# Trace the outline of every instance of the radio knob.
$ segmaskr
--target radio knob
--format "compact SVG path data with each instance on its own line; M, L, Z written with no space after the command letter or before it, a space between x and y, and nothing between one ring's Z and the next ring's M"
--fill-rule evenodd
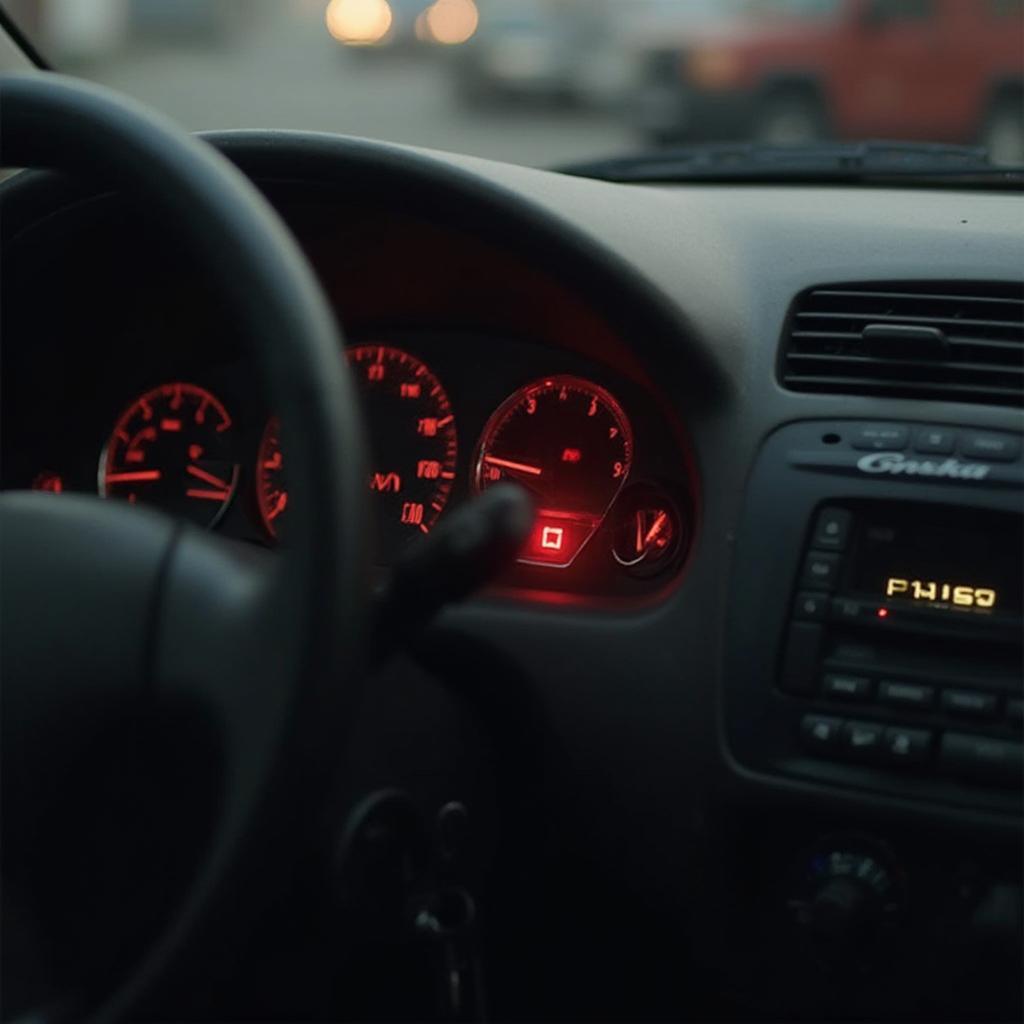
M875 941L883 931L891 932L902 913L904 905L904 885L901 873L883 846L865 839L855 839L847 846L822 842L802 863L797 897L790 902L798 926L807 937L814 954L835 966L843 964L851 966L869 957L876 945Z

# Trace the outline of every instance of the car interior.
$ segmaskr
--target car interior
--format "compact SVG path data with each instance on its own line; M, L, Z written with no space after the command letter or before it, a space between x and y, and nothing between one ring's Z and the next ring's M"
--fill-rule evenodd
M1020 174L910 177L884 167L864 181L837 174L717 176L678 182L655 168L633 177L614 167L547 170L329 133L246 129L191 134L115 91L40 68L0 75L0 221L0 670L2 674L2 1015L4 1020L1019 1021L1024 1011L1022 788L1024 776L1024 211ZM4 53L24 48L5 19Z

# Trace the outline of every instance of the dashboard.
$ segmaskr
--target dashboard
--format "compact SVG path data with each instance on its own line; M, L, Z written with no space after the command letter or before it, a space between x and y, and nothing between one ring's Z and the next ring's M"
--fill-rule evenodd
M589 601L641 600L673 580L685 560L696 527L695 482L681 423L627 363L606 359L607 330L558 307L562 295L526 279L525 299L552 306L541 317L546 334L504 319L506 301L488 311L431 307L480 255L479 246L411 221L404 228L402 259L378 239L361 250L359 264L344 278L321 223L304 234L324 275L338 275L338 315L347 319L349 295L378 293L349 329L344 353L354 369L370 440L369 489L375 539L372 561L385 571L416 537L429 533L448 511L504 479L526 488L535 506L536 525L514 569L496 584L523 594L561 593ZM171 258L140 269L122 264L126 243L116 232L101 243L91 234L87 252L64 251L65 267L52 272L79 278L65 303L23 305L46 344L18 354L17 378L47 383L12 393L5 405L9 439L34 431L32 447L14 445L3 455L3 486L83 493L154 506L205 529L268 548L288 540L287 454L280 440L280 425L258 382L195 284ZM408 312L387 298L387 281L412 281L412 301L427 300ZM119 303L95 288L100 274L118 282ZM498 263L488 271L490 286L522 270ZM373 230L364 217L344 222L345 235ZM416 249L432 245L432 265L416 264ZM91 380L87 391L77 390L75 380Z
M1024 223L1019 195L945 190L613 185L518 167L325 136L229 132L212 140L261 187L299 240L337 311L370 430L369 474L379 572L481 490L510 478L532 493L538 520L518 563L484 595L446 611L415 648L376 676L357 717L348 797L398 785L430 812L456 796L474 809L490 885L481 897L496 928L493 985L505 1017L527 1018L541 999L553 1016L956 1020L1020 1016L1021 542L1024 489L1020 400L936 390L1020 370ZM5 211L5 267L1 484L147 500L268 554L288 540L287 455L262 386L185 257L155 244L156 225L116 197L40 176ZM893 327L919 326L917 352L850 386L848 336L907 338ZM978 359L934 367L925 389L915 389L937 321L949 353L974 342ZM934 304L962 300L1000 310L972 334ZM825 307L800 305L823 288ZM796 384L789 369L812 366Z

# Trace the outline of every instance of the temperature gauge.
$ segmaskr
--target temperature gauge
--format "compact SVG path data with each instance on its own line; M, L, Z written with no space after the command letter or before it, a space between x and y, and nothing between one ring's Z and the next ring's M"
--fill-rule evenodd
M667 566L680 549L681 527L679 516L673 504L657 488L637 487L625 494L616 509L613 542L613 555L619 564L637 575L652 575Z

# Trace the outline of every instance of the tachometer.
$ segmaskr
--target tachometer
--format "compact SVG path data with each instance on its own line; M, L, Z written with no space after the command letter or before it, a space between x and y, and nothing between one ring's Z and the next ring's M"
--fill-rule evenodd
M446 506L455 479L457 440L455 420L449 398L435 375L424 363L405 351L389 345L363 345L348 350L368 425L371 454L371 470L367 483L372 493L376 524L378 560L388 562L410 538L429 532ZM257 487L261 514L267 530L275 537L283 526L288 497L283 455L279 444L277 420L270 420L264 435L257 464Z
M630 473L633 445L630 424L620 406L607 390L591 382L571 376L552 376L535 382L514 393L493 415L484 430L474 465L474 485L479 492L502 480L514 480L532 493L537 509L535 528L519 560L527 563L559 567L569 566L599 526Z
M212 526L227 507L235 491L239 467L232 457L230 442L231 418L221 402L210 392L194 384L175 382L150 390L135 400L120 417L100 456L98 486L102 496L155 505L176 516L181 516L203 526Z

